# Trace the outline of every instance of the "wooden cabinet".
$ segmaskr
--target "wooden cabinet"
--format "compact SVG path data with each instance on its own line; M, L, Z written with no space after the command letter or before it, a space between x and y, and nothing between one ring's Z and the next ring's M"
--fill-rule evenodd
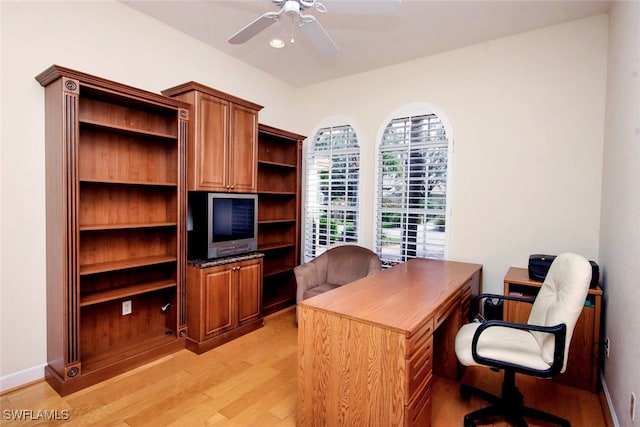
M300 199L301 167L301 155L303 136L260 124L258 142L258 193L259 197L258 220L258 250L265 254L264 263L263 314L272 313L295 303L296 284L293 268L298 265L300 257L300 221L301 203Z
M60 394L67 394L183 347L186 327L185 304L182 294L185 273L186 243L185 149L190 105L182 102L58 66L52 66L36 77L45 90L46 136L47 306L47 329L48 363L45 370L45 377Z
M263 107L194 82L190 82L163 91L162 94L190 103L193 107L193 117L190 123L188 153L188 190L223 192L256 193L257 183L257 156L258 112Z
M187 298L188 304L187 321L188 329L187 348L197 353L201 353L263 326L263 319L261 315L262 295L262 276L263 262L261 257L223 264L225 260L207 261L196 261L187 267Z
M598 371L600 348L600 329L602 298L603 293L600 287L590 289L582 312L575 326L570 346L566 372L553 378L570 385L596 392L598 388ZM511 267L504 278L504 289L505 295L528 296L536 296L542 284L541 282L530 280L528 276L528 269ZM521 323L527 322L531 309L531 304L511 301L505 301L503 311L505 320Z

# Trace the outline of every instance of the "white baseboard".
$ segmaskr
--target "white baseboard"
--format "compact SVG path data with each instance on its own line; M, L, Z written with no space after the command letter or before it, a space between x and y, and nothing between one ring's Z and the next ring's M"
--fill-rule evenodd
M45 364L42 364L17 372L0 377L0 394L6 391L44 378L44 370Z
M611 419L613 423L613 427L620 427L614 407L612 403L611 397L602 371L600 373L600 379L604 395L605 395L606 401Z

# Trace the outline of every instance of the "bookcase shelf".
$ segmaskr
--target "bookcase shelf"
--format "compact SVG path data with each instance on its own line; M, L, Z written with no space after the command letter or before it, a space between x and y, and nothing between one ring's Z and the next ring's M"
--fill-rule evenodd
M162 140L167 140L167 142L173 142L177 139L177 134L168 134L160 132L146 131L132 127L110 124L110 123L87 120L80 120L80 125L89 128L94 128L101 131L112 132L127 134L131 134L137 137L141 137L156 138Z
M296 222L296 219L292 218L285 218L281 219L267 220L259 221L259 226L260 224L264 225L275 224L275 225L279 224L294 223Z
M259 165L268 166L266 167L270 166L276 168L292 169L296 170L298 166L295 164L284 163L272 161L260 160L258 162Z
M257 185L259 201L258 236L258 250L264 253L263 314L268 314L295 303L295 282L293 271L300 258L300 215L301 155L303 136L260 124L258 136L258 181Z
M176 187L178 186L177 182L153 182L145 181L123 180L112 179L98 178L80 178L79 181L85 183L107 184L128 186L132 186L165 187Z
M295 242L275 242L271 243L262 245L260 250L263 251L269 251L277 249L287 248L296 246Z
M174 262L177 260L176 256L148 256L150 257L134 258L130 258L123 260L81 265L79 273L81 275L87 275L111 271L127 269L144 266L148 266L170 262Z
M82 225L79 227L80 231L89 231L112 230L142 228L165 227L174 227L178 224L176 222L172 222L156 223L151 222L149 223L139 223L117 224L102 224Z
M153 282L141 283L120 288L116 287L111 289L91 293L81 296L80 306L85 306L128 297L162 289L172 288L176 286L176 282L173 280L161 280Z
M162 352L167 353L175 349L176 339L174 333L168 334L166 329L159 329L154 331L150 331L146 337L142 337L138 336L130 342L121 344L112 349L93 353L86 353L82 355L83 363L83 373L90 374L111 368L111 366L120 364L123 360L130 360L135 358L143 352L147 352L152 349L161 349L166 346L168 348Z

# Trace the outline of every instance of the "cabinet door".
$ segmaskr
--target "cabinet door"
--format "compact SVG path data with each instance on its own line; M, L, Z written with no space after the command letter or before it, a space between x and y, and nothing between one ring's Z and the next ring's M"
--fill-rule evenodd
M252 321L258 318L261 312L262 292L262 260L253 264L244 266L237 271L238 287L238 319L239 325Z
M196 190L213 191L226 191L228 172L226 159L228 155L226 142L229 136L229 131L228 127L230 106L229 102L204 94L198 94L196 114L196 152L192 164L196 169Z
M597 363L597 352L595 348L596 343L594 339L594 327L595 315L593 307L584 307L582 312L574 328L570 346L567 364L567 369L563 375L568 378L570 384L587 389L591 389L593 365Z
M527 303L523 302L509 301L504 301L504 319L511 322L521 323L526 324L532 308L532 304Z
M258 115L257 111L239 105L231 104L231 132L229 142L229 180L228 184L232 186L230 190L236 192L256 192L257 188L257 143Z
M235 327L235 313L233 301L234 297L233 286L233 272L231 268L220 268L206 274L204 286L204 316L203 335L207 337L219 334Z

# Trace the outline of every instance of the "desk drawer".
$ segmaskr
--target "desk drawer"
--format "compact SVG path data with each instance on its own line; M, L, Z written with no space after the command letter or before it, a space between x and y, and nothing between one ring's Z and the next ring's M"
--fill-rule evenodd
M415 394L431 374L432 370L433 342L433 337L431 334L422 346L417 348L415 352L407 362L406 379L407 389L406 387L405 402L409 402L415 398Z
M463 323L466 322L467 316L471 301L473 297L472 292L472 279L466 282L461 291L461 304L460 302L462 313L463 319Z
M441 306L441 307L436 313L434 320L434 328L437 329L440 325L443 322L447 319L451 312L455 310L459 306L460 300L460 292L456 292L445 302Z
M426 382L422 384L422 389L417 394L414 400L405 406L405 412L404 427L422 427L431 425L432 411L432 400L431 396L432 392L432 378L430 375Z
M432 336L433 330L433 319L429 319L426 323L421 326L408 340L407 338L406 358L410 359L417 349L424 347L428 339Z

